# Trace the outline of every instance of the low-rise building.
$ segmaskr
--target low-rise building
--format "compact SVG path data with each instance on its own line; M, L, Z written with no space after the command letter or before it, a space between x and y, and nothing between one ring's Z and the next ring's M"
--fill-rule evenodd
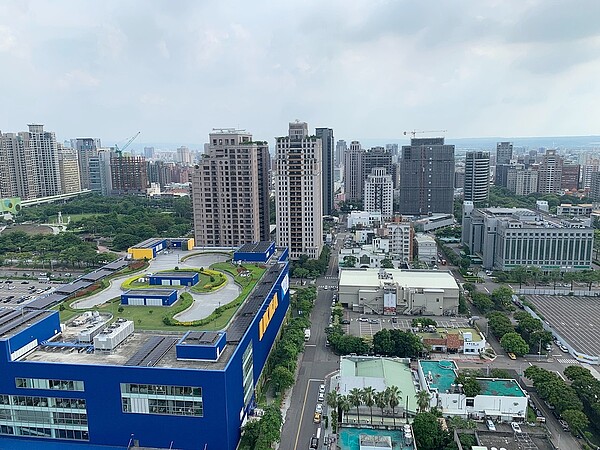
M383 223L382 219L382 215L380 211L369 212L363 211L351 211L347 218L347 228L350 229L356 227L356 226L371 227L377 226Z
M414 221L413 224L416 231L420 231L427 232L453 225L455 224L455 220L453 214L431 214L430 216L424 217Z
M445 417L452 416L459 416L464 418L481 419L488 417L496 420L509 422L514 421L524 421L527 417L528 396L514 379L476 378L480 388L480 393L473 397L469 397L464 393L462 385L454 383L459 370L453 360L434 361L427 361L421 360L418 364L418 374L421 388L427 390L431 396L430 407L437 407Z
M446 271L434 270L369 269L342 269L340 273L339 290L339 301L342 305L359 312L391 315L400 314L412 314L433 315L440 316L458 314L459 287L451 273Z
M430 347L433 352L458 353L477 355L485 350L486 346L486 340L482 333L473 328L450 328L430 327L425 328L418 332L424 344Z
M568 216L590 216L593 211L593 204L582 204L578 205L568 204L562 204L557 207L557 215L559 216L563 215Z
M414 239L416 244L417 250L417 254L419 261L427 262L433 264L437 261L437 245L433 237L423 234L417 234Z

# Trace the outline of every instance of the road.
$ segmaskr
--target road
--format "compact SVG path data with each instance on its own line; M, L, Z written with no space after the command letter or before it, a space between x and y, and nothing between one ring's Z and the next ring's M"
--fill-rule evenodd
M304 353L300 359L298 377L291 393L291 400L282 431L282 436L279 449L286 450L306 449L309 445L311 437L316 434L317 427L322 426L321 443L323 442L324 432L324 422L319 425L312 423L317 402L319 385L325 382L327 376L339 369L339 358L325 345L326 341L325 329L330 323L332 297L335 291L322 289L323 287L337 285L337 280L332 278L336 276L338 247L342 238L338 237L330 261L326 276L317 279L317 298L311 316L311 338L306 344Z

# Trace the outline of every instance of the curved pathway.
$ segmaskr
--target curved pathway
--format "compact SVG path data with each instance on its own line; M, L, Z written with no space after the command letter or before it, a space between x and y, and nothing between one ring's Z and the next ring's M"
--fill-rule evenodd
M174 316L175 319L181 322L188 322L202 319L209 316L217 307L224 305L232 301L238 297L241 291L241 287L236 283L231 275L224 273L227 279L225 286L214 292L206 293L196 293L186 290L194 299L192 306L186 310Z
M238 296L241 290L230 275L226 274L227 280L226 286L215 292L202 294L190 292L186 289L194 298L194 302L191 307L177 315L176 319L182 321L190 321L199 320L211 314L216 307L230 302ZM155 272L163 270L172 270L175 266L199 268L203 267L207 268L212 264L229 260L230 255L222 253L204 253L189 257L184 262L180 261L181 257L185 256L190 253L176 250L167 254L163 254L151 261L148 268L144 271L139 271L138 275L148 272ZM110 284L108 288L98 293L73 303L72 308L77 309L87 309L95 307L121 295L124 290L120 287L124 281L135 275L130 273L110 280Z

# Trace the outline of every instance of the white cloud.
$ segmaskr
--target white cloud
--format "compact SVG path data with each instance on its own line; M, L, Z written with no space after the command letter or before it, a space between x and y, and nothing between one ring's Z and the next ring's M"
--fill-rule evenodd
M12 111L0 110L1 129L20 130L33 118L44 122L65 139L85 132L108 140L132 134L132 130L142 130L141 140L167 142L177 140L202 143L213 126L241 126L262 140L286 133L287 122L296 118L308 121L310 126L333 126L337 138L377 137L398 138L405 129L447 129L450 136L595 134L596 100L600 95L600 23L596 20L600 11L598 0L581 0L575 9L570 1L515 0L486 2L443 0L434 3L405 0L304 1L276 2L269 0L220 2L216 0L169 2L138 0L123 3L117 0L35 1L0 2L0 49L3 59L0 83L5 89L5 103L24 105ZM72 111L85 102L86 112L73 117Z

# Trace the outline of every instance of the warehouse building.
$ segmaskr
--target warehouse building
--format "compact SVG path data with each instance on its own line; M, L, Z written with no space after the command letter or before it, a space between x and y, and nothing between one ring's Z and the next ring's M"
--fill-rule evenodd
M128 249L128 252L132 259L145 259L150 260L156 257L158 253L166 249L178 249L186 251L192 250L195 244L193 238L152 238L144 241L133 246Z
M543 212L522 208L474 208L473 202L465 202L463 213L463 230L462 241L464 245L468 246L472 254L480 255L485 269L509 270L517 266L535 266L545 270L557 269L562 271L587 270L591 268L594 233L590 218L577 218L553 217Z
M172 272L160 272L152 274L148 278L150 285L179 286L179 285L186 286L193 286L199 282L199 276L198 272L192 271L174 271Z
M357 312L393 315L400 314L431 315L441 316L458 314L459 287L450 272L434 270L367 269L344 269L340 271L339 292L339 303Z
M121 294L121 304L126 305L149 306L170 306L177 301L178 297L177 290L171 289L132 289Z
M99 449L137 446L158 448L234 450L238 445L241 429L255 405L255 392L266 362L289 306L288 262L277 253L272 263L224 330L217 332L196 331L176 333L130 333L132 322L122 321L116 327L96 335L92 343L76 343L76 327L61 327L58 311L14 311L0 308L0 448L22 448L25 442L32 448L70 448L69 443L79 443L78 448Z

